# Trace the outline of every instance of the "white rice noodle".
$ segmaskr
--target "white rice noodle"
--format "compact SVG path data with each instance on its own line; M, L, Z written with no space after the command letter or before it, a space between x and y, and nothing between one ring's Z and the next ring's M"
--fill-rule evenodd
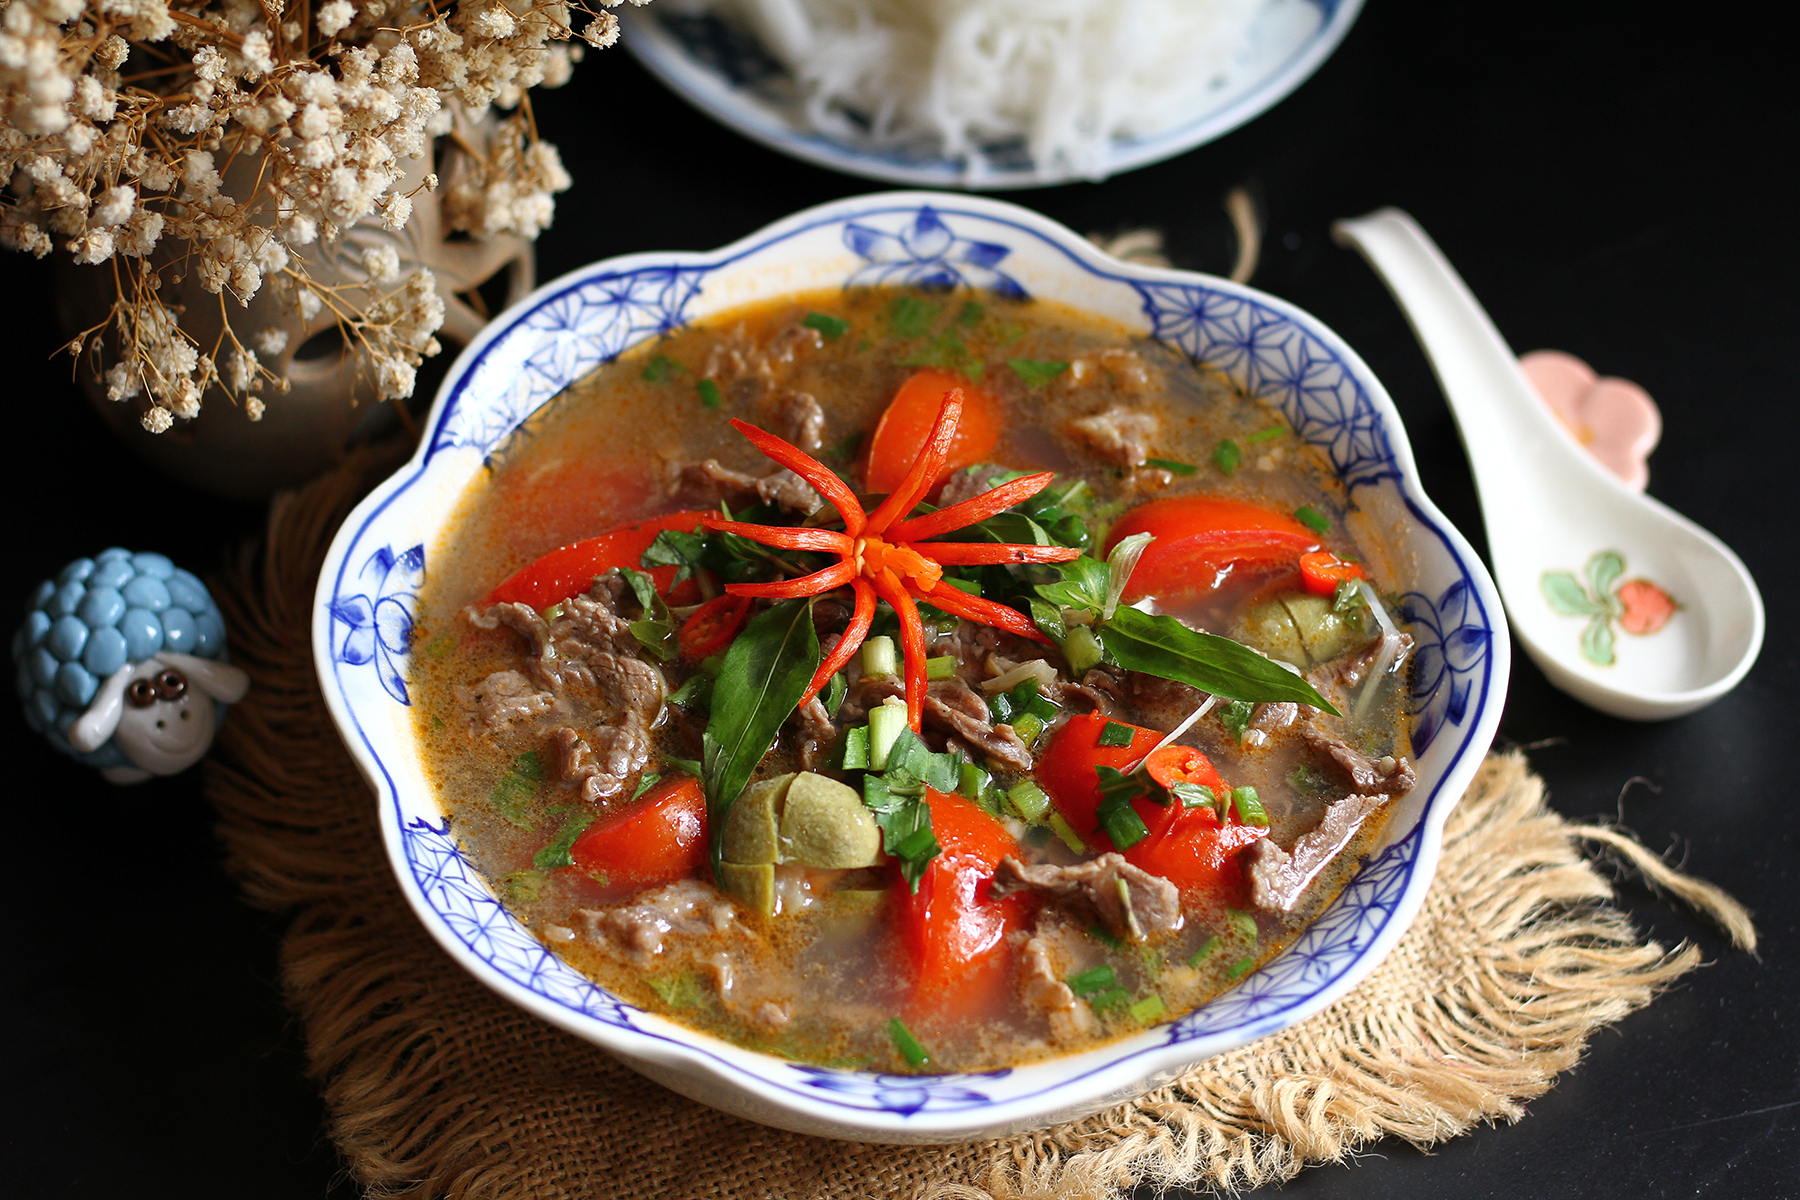
M751 30L788 68L800 87L805 118L818 133L854 142L925 149L964 162L971 183L989 171L982 145L1023 139L1036 169L1103 179L1112 140L1149 137L1183 123L1258 79L1317 28L1320 10L1303 0L676 0L672 6L689 12L708 9Z
M1355 703L1355 713L1359 718L1367 712L1381 680L1393 666L1401 645L1400 631L1381 603L1375 591L1366 580L1357 580L1357 588L1381 629L1381 647L1368 677L1365 681Z
M1219 698L1215 695L1208 695L1207 699L1172 730L1168 733L1126 772L1135 771L1155 752L1173 743L1186 732L1217 704Z

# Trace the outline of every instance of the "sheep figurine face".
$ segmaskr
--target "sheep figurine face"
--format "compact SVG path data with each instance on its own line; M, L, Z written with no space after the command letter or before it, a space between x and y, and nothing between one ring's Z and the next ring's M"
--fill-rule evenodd
M69 564L58 576L41 584L12 643L18 689L27 722L58 750L98 769L114 783L129 783L184 770L206 753L226 705L242 698L248 676L225 661L225 632L221 615L202 581L161 555L114 548Z
M151 776L175 774L198 762L210 746L217 724L217 702L231 704L242 698L249 683L244 671L231 665L164 650L146 661L122 667L101 686L85 714L68 731L68 740L77 750L94 751L111 739L128 759L128 765L102 768L104 776L115 783L138 782Z

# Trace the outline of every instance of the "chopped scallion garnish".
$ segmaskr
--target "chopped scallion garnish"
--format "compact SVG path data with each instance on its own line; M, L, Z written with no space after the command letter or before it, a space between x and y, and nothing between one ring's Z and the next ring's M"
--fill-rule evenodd
M1018 358L1007 359L1007 366L1023 381L1029 385L1038 386L1048 383L1067 370L1070 366L1069 362L1048 360L1033 360Z
M929 1054L900 1018L891 1018L887 1025L887 1031L897 1050L905 1061L911 1066L917 1068L925 1065L931 1061Z
M1197 473L1198 467L1193 464L1172 460L1157 458L1145 458L1145 465L1161 469L1180 476L1189 476Z
M1098 738L1098 745L1105 747L1127 747L1131 744L1133 733L1131 726L1108 720L1105 724Z
M844 770L865 770L870 768L870 733L867 725L858 725L845 730L843 760L841 765Z
M1197 967L1215 951L1221 943L1221 938L1217 935L1212 935L1191 955L1188 961L1190 966Z
M1096 924L1086 930L1087 935L1102 943L1110 949L1115 951L1124 950L1125 943L1116 935L1102 925Z
M696 386L699 397L703 405L710 409L719 409L722 404L722 394L716 382L709 378L699 380Z
M1312 505L1303 505L1294 511L1294 516L1303 524L1317 534L1324 535L1330 528L1330 520Z
M1267 827L1270 822L1255 787L1237 787L1232 790L1232 804L1240 821L1247 825Z
M802 321L803 325L818 332L825 341L836 341L847 333L851 327L850 322L827 314L810 311Z
M935 681L948 680L956 677L957 659L952 655L946 655L926 659L926 676L928 680Z
M1142 1024L1149 1024L1166 1014L1166 1009L1163 999L1159 994L1152 993L1129 1006L1127 1011L1132 1018Z
M1048 814L1047 825L1070 851L1077 854L1086 853L1087 845L1060 812L1052 811Z
M1087 998L1089 1005L1096 1012L1105 1012L1128 1006L1130 999L1130 994L1121 987L1113 987Z
M1110 965L1103 964L1078 973L1065 981L1075 995L1079 997L1086 997L1116 986L1117 982L1114 970Z
M907 729L907 709L902 705L881 704L870 710L868 726L869 734L869 769L880 771L887 769L890 752L903 731Z
M1234 934L1246 940L1255 941L1259 933L1255 915L1246 911L1234 909L1227 909L1227 916Z
M1227 979L1236 980L1248 973L1255 967L1257 961L1252 957L1244 957L1235 962L1227 971Z
M1024 819L1031 822L1039 822L1050 807L1049 798L1038 785L1029 780L1018 782L1006 792L1006 799L1010 807Z
M892 637L883 635L866 639L861 649L862 663L862 674L869 676L890 676L898 674L899 662L896 646Z
M1038 739L1043 733L1045 726L1043 719L1030 712L1026 712L1013 715L1011 726L1015 733L1028 749L1034 747Z
M1222 439L1214 451L1212 457L1214 463L1225 475L1232 475L1242 462L1242 451L1235 441L1228 439Z
M1274 426L1249 436L1246 440L1248 444L1258 444L1281 436L1286 431L1284 426Z

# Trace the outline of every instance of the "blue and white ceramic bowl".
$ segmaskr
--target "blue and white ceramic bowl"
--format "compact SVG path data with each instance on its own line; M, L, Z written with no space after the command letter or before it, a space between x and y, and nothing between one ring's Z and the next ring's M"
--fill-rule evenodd
M1330 330L1288 303L1218 278L1121 264L1062 227L1017 206L965 196L896 192L841 201L795 215L716 252L638 254L595 264L549 283L496 318L451 368L415 457L359 505L336 536L320 578L313 624L315 661L330 711L378 797L387 848L401 888L430 932L458 963L514 1003L609 1050L646 1075L702 1102L772 1126L847 1139L893 1142L965 1141L1042 1127L1096 1112L1173 1079L1199 1061L1295 1024L1345 994L1395 945L1421 903L1433 872L1445 817L1469 782L1496 730L1508 678L1509 643L1497 593L1475 554L1421 491L1411 453L1391 400L1360 359ZM1418 649L1411 706L1419 781L1392 818L1386 837L1334 905L1282 955L1204 1007L1131 1038L1059 1060L974 1075L896 1076L797 1065L698 1034L624 1002L567 967L509 915L465 857L428 784L411 722L407 673L415 598L465 487L509 433L572 382L632 346L722 310L803 290L877 284L961 287L1060 300L1156 338L1230 375L1328 456L1356 501L1351 520L1365 542L1395 548L1379 584L1399 594Z
M1034 162L1019 140L983 146L984 164L948 157L929 147L898 147L817 132L803 116L803 104L784 68L750 34L715 18L654 6L621 14L625 45L651 73L696 108L751 139L814 164L895 185L1000 190L1060 184L1087 178L1064 165ZM1100 179L1171 157L1218 138L1259 115L1300 86L1338 48L1360 10L1363 0L1295 0L1266 6L1232 56L1238 66L1228 85L1219 87L1158 133L1112 142Z

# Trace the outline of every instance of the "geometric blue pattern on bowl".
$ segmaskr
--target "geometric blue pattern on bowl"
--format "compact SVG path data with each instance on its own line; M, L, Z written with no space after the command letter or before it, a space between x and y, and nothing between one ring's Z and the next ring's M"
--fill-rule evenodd
M1392 946L1424 895L1443 819L1473 772L1497 722L1508 662L1507 637L1493 589L1472 553L1422 496L1390 404L1352 352L1320 325L1280 301L1218 279L1120 264L1034 214L995 201L903 193L844 200L797 216L712 254L636 255L558 279L496 319L456 363L439 394L424 449L350 515L328 557L315 612L315 647L328 704L383 802L383 830L403 863L402 888L433 934L475 973L519 1003L596 1041L688 1094L771 1123L842 1136L898 1139L971 1137L1037 1125L1299 1020L1346 990ZM762 270L781 278L781 288L852 286L874 279L978 286L1012 295L1065 296L1208 364L1274 407L1343 474L1358 505L1410 528L1419 577L1399 608L1417 642L1412 708L1421 782L1395 812L1385 845L1362 866L1335 903L1282 954L1218 998L1173 1022L1084 1055L992 1073L919 1078L789 1064L671 1027L578 975L513 920L466 858L412 759L405 673L425 551L466 480L511 431L575 379L633 346L706 315L711 286L745 302L744 281ZM811 272L793 283L797 261Z

